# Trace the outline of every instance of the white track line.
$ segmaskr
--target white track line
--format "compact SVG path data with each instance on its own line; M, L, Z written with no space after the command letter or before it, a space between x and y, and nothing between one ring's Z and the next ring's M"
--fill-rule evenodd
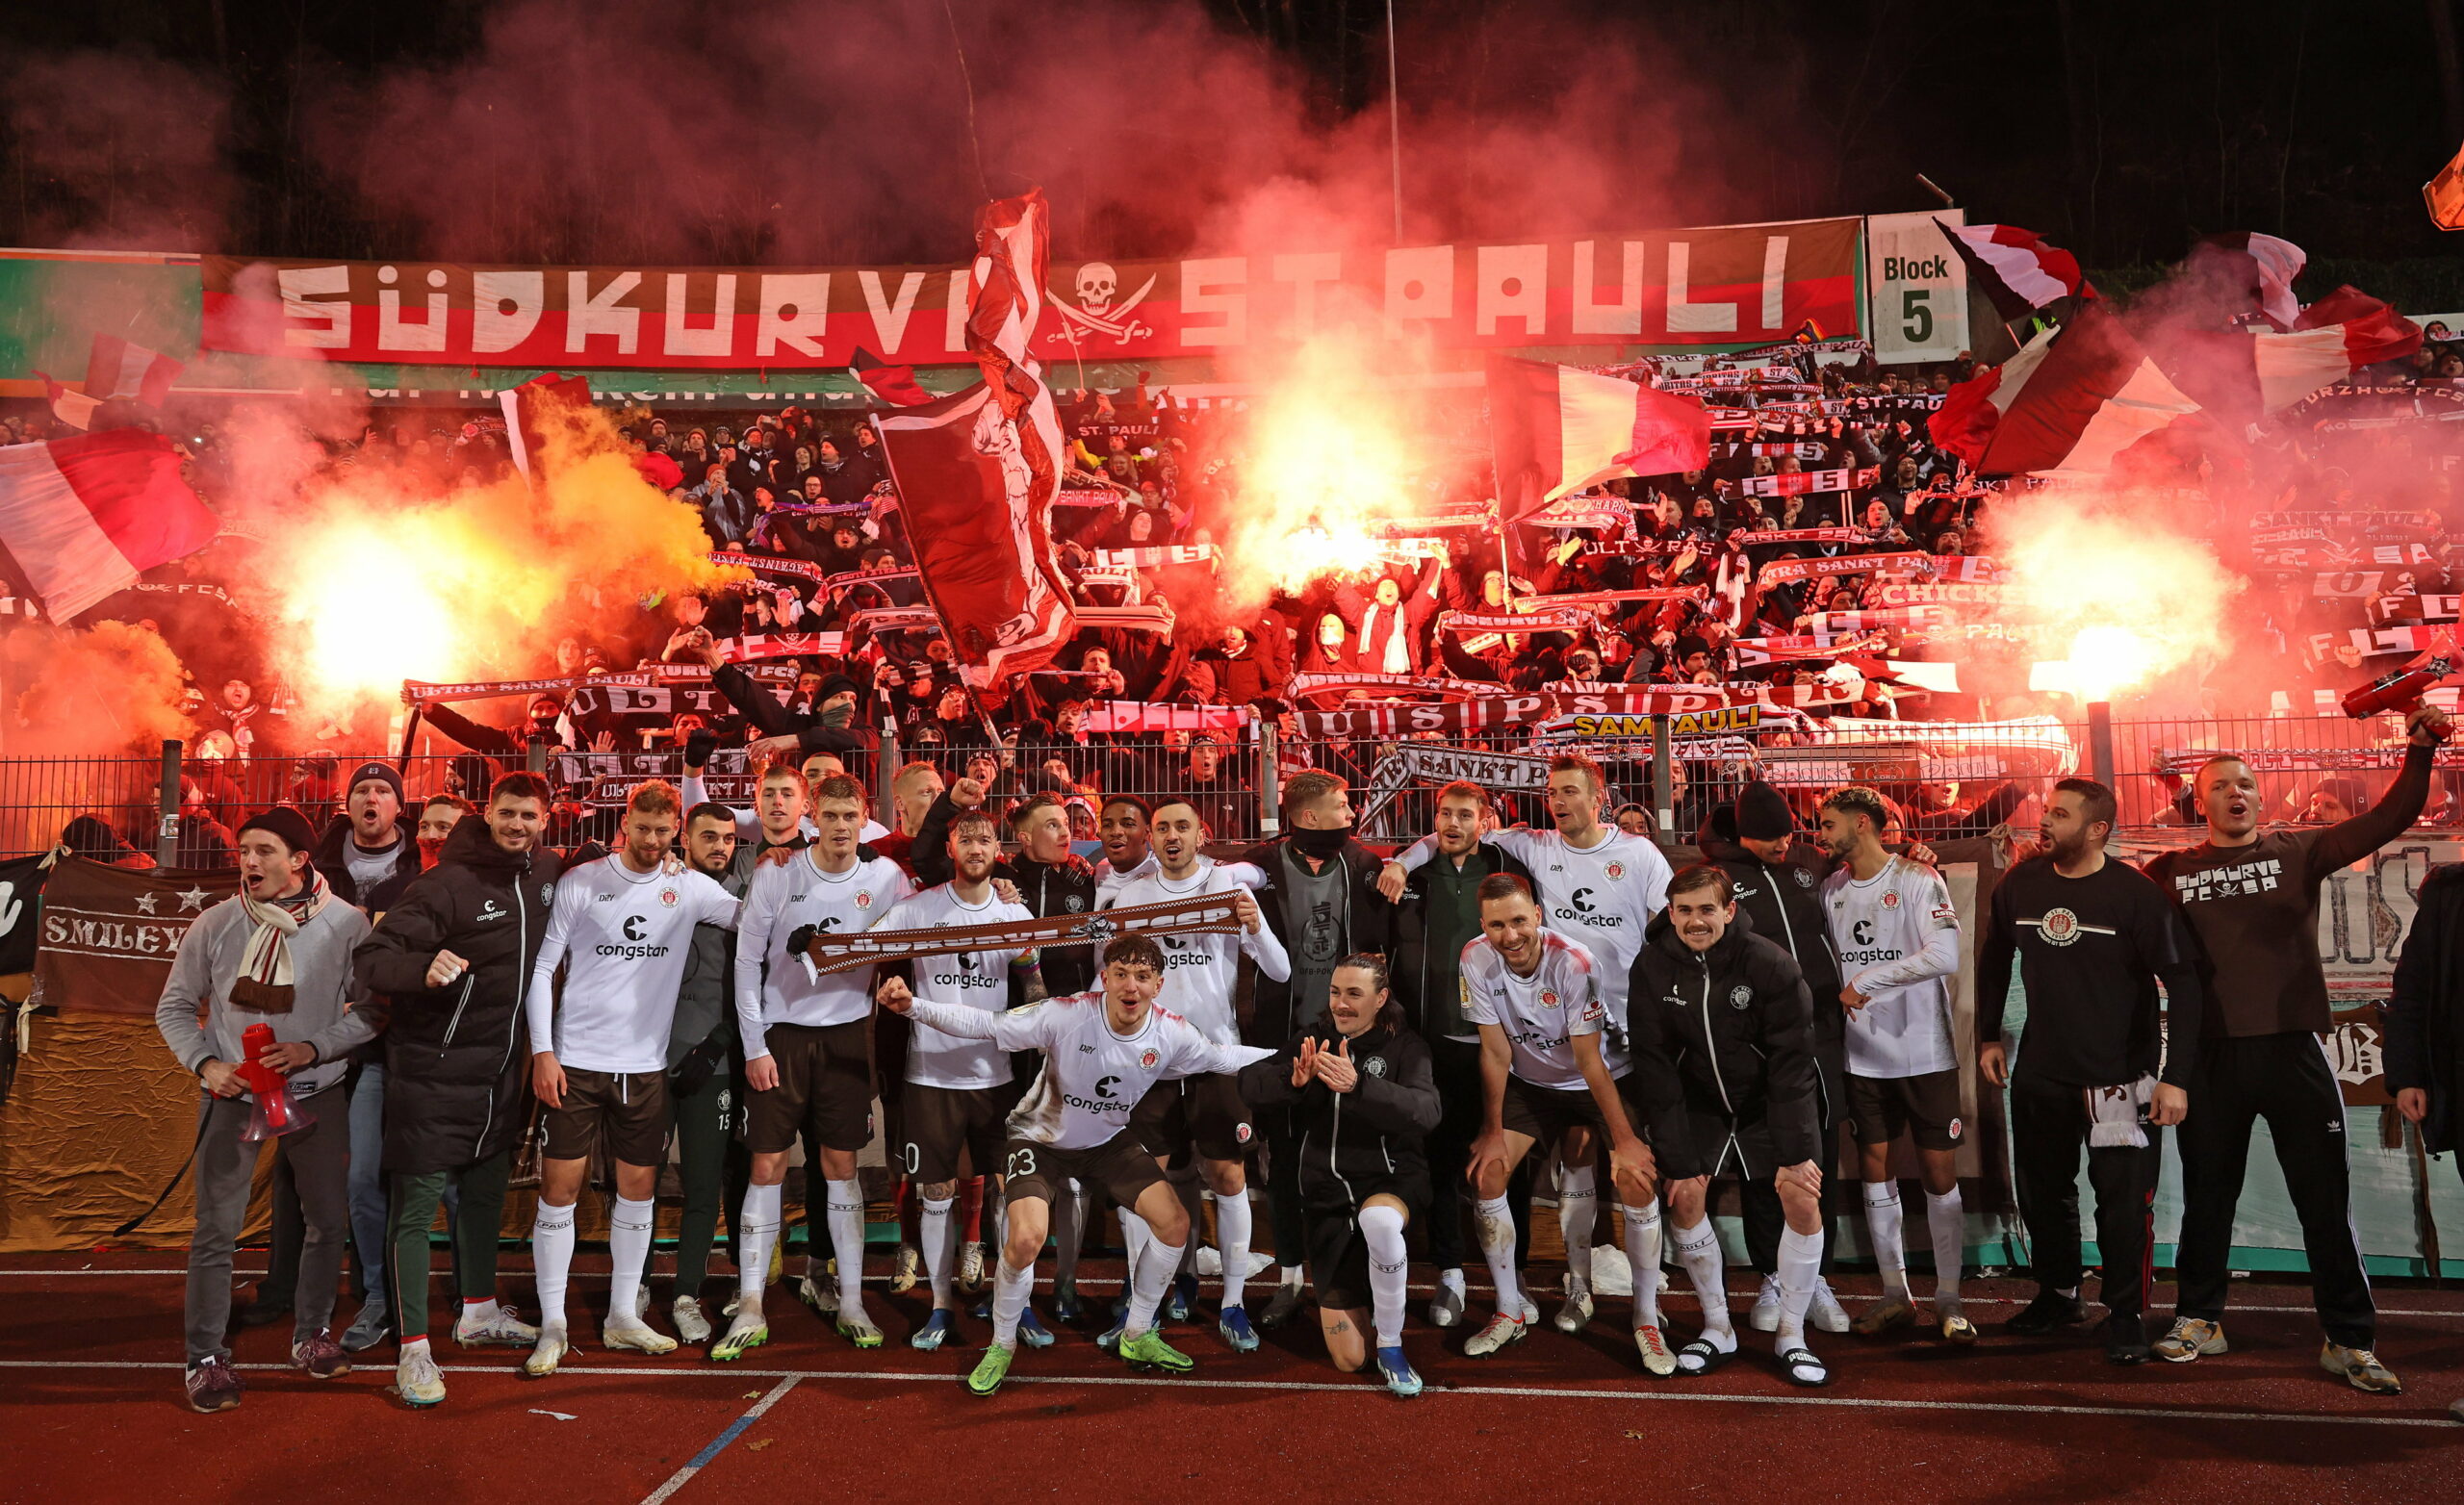
M0 1269L0 1277L35 1277L55 1276L88 1278L116 1276L186 1277L185 1268L137 1268L56 1270L29 1269ZM2377 1316L2464 1319L2464 1310L2379 1308ZM2227 1313L2313 1314L2316 1308L2305 1305L2272 1305L2232 1302ZM1963 1305L2026 1306L2031 1298L1963 1295ZM1080 1277L1075 1284L1081 1288L1107 1289L1117 1288L1124 1283L1117 1277ZM611 1278L608 1273L576 1270L568 1278L572 1285L606 1284ZM1732 1288L1731 1296L1751 1298L1758 1293L1758 1285ZM1434 1294L1434 1284L1413 1284L1406 1288L1415 1295ZM1691 1291L1663 1292L1661 1300L1691 1301ZM263 1277L264 1270L234 1270L235 1280ZM886 1288L887 1276L867 1276L864 1285ZM526 1267L503 1265L500 1275L526 1274ZM1466 1289L1476 1294L1490 1290L1485 1284L1472 1283ZM1049 1299L1049 1284L1040 1280L1038 1293ZM449 1279L449 1271L440 1268L433 1275L438 1280ZM656 1280L662 1272L653 1270L645 1278ZM1216 1277L1200 1277L1203 1288ZM1861 1299L1859 1292L1847 1292L1848 1299ZM1626 1298L1611 1294L1606 1300L1618 1301Z
M807 1376L788 1373L717 1437L644 1499L641 1505L661 1505Z
M2436 1428L2452 1431L2456 1424L2448 1418L2102 1405L1743 1394L1687 1390L1432 1384L1423 1395L1819 1407L1871 1410L2119 1417L2169 1422L2193 1420ZM563 1365L558 1374L621 1376L632 1379L775 1379L783 1382L739 1421L747 1424L797 1380L955 1384L962 1377L948 1372L738 1368L728 1365L671 1368ZM1373 1384L1270 1380L1221 1380L1127 1375L1025 1375L1013 1372L1008 1384L1334 1393L1383 1401L1384 1391ZM0 1369L180 1370L179 1362L89 1361L0 1361ZM517 1370L506 1365L441 1365L447 1374L515 1376ZM286 1364L245 1364L240 1369L288 1372Z

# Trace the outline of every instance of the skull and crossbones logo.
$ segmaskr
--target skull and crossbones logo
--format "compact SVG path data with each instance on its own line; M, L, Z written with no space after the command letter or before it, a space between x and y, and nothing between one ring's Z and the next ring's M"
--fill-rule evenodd
M1116 268L1104 262L1090 262L1079 267L1071 286L1078 302L1074 304L1055 293L1054 304L1064 316L1064 326L1048 338L1073 346L1100 335L1119 345L1154 334L1154 328L1136 318L1134 310L1151 293L1159 274L1151 273L1137 291L1121 299L1120 279Z

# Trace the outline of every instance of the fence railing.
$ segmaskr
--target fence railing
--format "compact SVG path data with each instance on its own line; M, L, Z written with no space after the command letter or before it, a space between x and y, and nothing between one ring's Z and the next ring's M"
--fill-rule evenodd
M0 855L38 854L59 844L71 826L184 867L228 864L229 832L250 814L284 802L317 816L341 809L351 771L371 759L396 766L413 802L441 791L482 799L486 782L506 766L539 766L559 789L554 839L612 834L625 792L642 777L682 778L680 753L493 756L445 752L403 759L387 750L297 758L203 759L168 743L157 756L0 758ZM1836 730L1822 723L1755 738L1672 739L1662 779L1648 736L1582 744L1604 770L1609 808L1639 804L1670 841L1689 841L1712 809L1752 777L1767 777L1788 793L1809 825L1821 791L1844 781L1870 782L1900 804L1913 830L1932 835L1982 834L2064 773L2095 771L2089 725L2037 722L2019 738L1997 738L1992 728L1922 723ZM1402 743L1393 739L1286 739L1255 726L1227 745L1192 746L1170 734L993 748L886 742L844 760L876 793L877 813L890 825L889 776L908 760L930 761L947 780L987 776L996 807L1045 790L1063 796L1079 838L1095 839L1104 796L1191 800L1220 842L1252 840L1274 832L1273 788L1297 768L1318 767L1348 779L1361 807ZM2113 783L2126 828L2193 823L2187 790L2206 757L2229 750L2252 761L2267 819L2331 818L2368 806L2391 781L2402 758L2402 727L2395 718L2271 717L2115 720L2110 727ZM1411 838L1431 829L1437 778L1406 778L1361 833L1373 844ZM2464 827L2464 750L2442 750L2424 825ZM1530 755L1549 751L1523 729L1433 743L1467 752ZM1492 790L1502 822L1547 823L1541 790ZM722 753L711 780L713 797L747 806L753 802L739 754Z

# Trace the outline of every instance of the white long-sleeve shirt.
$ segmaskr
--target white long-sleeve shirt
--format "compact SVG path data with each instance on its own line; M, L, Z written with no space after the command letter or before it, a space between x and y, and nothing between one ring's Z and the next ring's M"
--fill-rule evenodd
M900 865L886 857L857 861L844 873L827 874L817 864L818 848L805 848L783 863L758 865L745 900L734 969L736 1010L746 1059L768 1055L763 1033L770 1023L826 1027L861 1019L871 1010L871 968L858 968L813 976L786 948L793 931L807 925L842 934L869 931L914 891Z
M1012 968L1033 969L1036 954L1032 947L942 953L913 958L913 996L938 1006L960 1007L989 1014L1007 1008ZM1009 1057L983 1038L951 1035L919 1021L913 1027L906 1059L905 1080L910 1084L955 1090L988 1088L1006 1084L1013 1079ZM881 927L886 931L972 926L1035 920L1030 910L988 893L982 903L971 906L959 898L952 883L928 888L898 905Z
M614 855L568 870L560 879L524 1004L532 1053L551 1051L568 1068L625 1074L662 1071L681 982L690 957L692 933L699 923L734 928L740 903L720 884L698 871L636 873ZM560 964L570 964L560 1005L552 982Z
M1231 1072L1274 1054L1267 1048L1216 1044L1173 1013L1150 1007L1139 1028L1125 1037L1112 1031L1101 990L1048 1000L998 1014L918 1000L911 1008L910 1018L950 1034L988 1039L1004 1051L1037 1049L1045 1053L1045 1066L1008 1122L1012 1136L1072 1151L1102 1145L1127 1127L1137 1103L1156 1082L1168 1078Z
M1240 957L1245 955L1271 981L1284 982L1291 978L1291 960L1279 937L1262 921L1256 933L1154 935L1165 956L1165 982L1156 1005L1183 1017L1217 1044L1239 1044L1239 1029L1234 1001ZM1131 906L1235 891L1246 885L1236 878L1235 869L1264 877L1253 865L1220 865L1200 856L1195 874L1179 881L1167 878L1159 869L1116 886L1108 900L1099 896L1099 907Z
M1958 970L1962 938L1958 917L1944 881L1934 869L1895 855L1871 880L1858 880L1844 866L1825 880L1822 893L1828 925L1845 982L1869 998L1862 1008L1849 1014L1845 1034L1848 1067L1853 1074L1872 1078L1903 1078L1954 1068L1959 1063L1953 1039L1949 982Z

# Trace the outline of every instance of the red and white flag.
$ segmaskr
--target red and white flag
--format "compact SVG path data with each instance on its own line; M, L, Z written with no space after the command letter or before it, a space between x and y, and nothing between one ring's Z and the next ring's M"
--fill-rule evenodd
M511 461L526 480L534 480L534 460L544 456L546 437L559 408L589 408L593 400L587 378L547 372L516 388L499 392L505 421ZM645 470L646 480L654 477Z
M2206 237L2199 245L2234 258L2246 258L2248 292L2256 307L2282 330L2296 329L2301 309L2292 286L2306 264L2306 253L2299 247L2279 238L2251 231Z
M141 429L124 428L43 443L0 446L0 541L55 621L68 620L137 580L141 572L200 550L215 539L219 522L181 476L181 459L168 439Z
M2118 318L2092 302L2063 327L2040 335L2003 365L1954 387L1927 423L1933 440L1983 474L2047 473L2103 475L2124 449L2200 412L2200 408L2164 374Z
M848 373L878 398L899 406L919 406L932 401L932 395L916 382L912 366L888 364L859 344L855 349Z
M1710 417L1699 399L1629 380L1549 364L1498 356L1488 363L1488 389L1496 475L1504 518L1509 522L1525 518L1564 496L1605 480L1703 469L1708 465Z
M185 364L115 336L95 335L82 392L75 391L39 370L35 373L45 384L46 395L57 418L80 430L90 429L96 410L107 401L126 399L160 408L169 395L172 382Z
M997 698L1015 677L1047 664L1073 625L1050 534L1050 511L1058 489L1064 445L1053 398L1027 345L1041 311L1048 249L1049 209L1039 191L988 205L979 214L966 341L986 377L983 385L879 417L877 422L915 554L916 567L969 684Z
M2151 352L2177 384L2220 420L2239 426L2294 405L2368 366L2407 356L2422 345L2423 330L2383 302L2344 286L2300 313L2289 333L2250 326L2207 330L2165 328L2152 337Z
M2073 255L2045 242L2034 232L2016 226L1987 224L1960 226L1937 218L1937 223L1966 265L1971 286L1983 290L2005 323L2016 323L2066 295L2095 296Z

